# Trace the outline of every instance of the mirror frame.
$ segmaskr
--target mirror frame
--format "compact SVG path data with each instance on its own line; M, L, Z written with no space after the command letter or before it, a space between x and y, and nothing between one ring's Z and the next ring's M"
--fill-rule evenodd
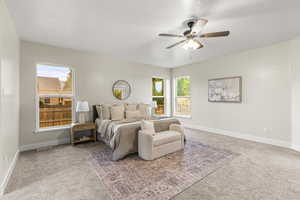
M112 91L113 95L116 99L120 100L120 101L128 99L131 95L131 86L127 81L123 80L118 80L116 81L115 81L112 87ZM129 93L126 97L122 99L118 99L114 94L114 89L117 84L119 83L122 82L128 85Z

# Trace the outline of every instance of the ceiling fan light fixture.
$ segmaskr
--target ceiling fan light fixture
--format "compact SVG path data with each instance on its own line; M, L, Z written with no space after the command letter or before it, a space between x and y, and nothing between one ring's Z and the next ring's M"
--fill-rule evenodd
M207 33L202 33L203 29L208 22L208 20L206 19L194 17L191 19L187 19L184 23L189 29L185 31L181 35L175 34L170 34L160 33L159 36L170 37L184 38L184 39L169 46L165 49L170 49L179 45L186 50L190 50L188 49L194 50L199 49L204 47L204 45L198 40L196 39L203 38L210 38L225 37L229 35L230 31L215 32Z
M195 20L193 28L192 27L193 31L192 29L193 34L197 34L201 33L204 28L205 25L207 24L208 20L200 18L200 19Z
M200 47L199 43L198 43L191 39L189 39L182 47L186 50L192 49L193 50L198 49Z

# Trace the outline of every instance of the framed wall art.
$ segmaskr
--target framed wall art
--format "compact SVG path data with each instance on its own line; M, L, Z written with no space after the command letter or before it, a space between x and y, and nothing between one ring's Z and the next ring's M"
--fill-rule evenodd
M215 102L236 103L241 103L242 101L242 78L241 76L237 76L235 77L228 77L224 78L212 79L208 80L208 101L211 102Z

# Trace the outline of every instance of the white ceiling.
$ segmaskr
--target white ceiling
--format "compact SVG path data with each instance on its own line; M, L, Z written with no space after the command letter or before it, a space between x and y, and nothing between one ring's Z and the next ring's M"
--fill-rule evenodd
M228 54L247 49L264 46L277 42L290 39L300 34L299 20L300 16L300 0L294 0L105 0L5 0L15 21L18 33L22 39L68 48L91 51L130 61L167 67L174 67L199 61L213 57ZM202 17L210 20L203 32L230 30L231 34L228 38L200 39L206 47L195 51L185 51L181 46L167 51L165 47L181 40L176 38L159 38L157 33L181 33L187 28L183 26L183 21L192 16Z

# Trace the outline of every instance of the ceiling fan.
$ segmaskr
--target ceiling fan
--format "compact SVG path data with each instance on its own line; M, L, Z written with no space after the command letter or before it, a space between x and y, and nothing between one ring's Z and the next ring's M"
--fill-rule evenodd
M190 49L199 49L203 47L203 44L196 38L205 38L220 37L224 37L229 35L231 33L228 31L219 32L205 33L203 35L202 31L204 27L208 22L208 20L206 19L200 19L194 18L186 21L185 23L188 27L189 29L184 32L184 33L180 35L174 34L168 34L162 33L158 35L160 36L169 37L180 38L184 38L184 40L182 40L174 44L167 47L165 49L169 49L181 44L183 44L182 47L187 50Z

